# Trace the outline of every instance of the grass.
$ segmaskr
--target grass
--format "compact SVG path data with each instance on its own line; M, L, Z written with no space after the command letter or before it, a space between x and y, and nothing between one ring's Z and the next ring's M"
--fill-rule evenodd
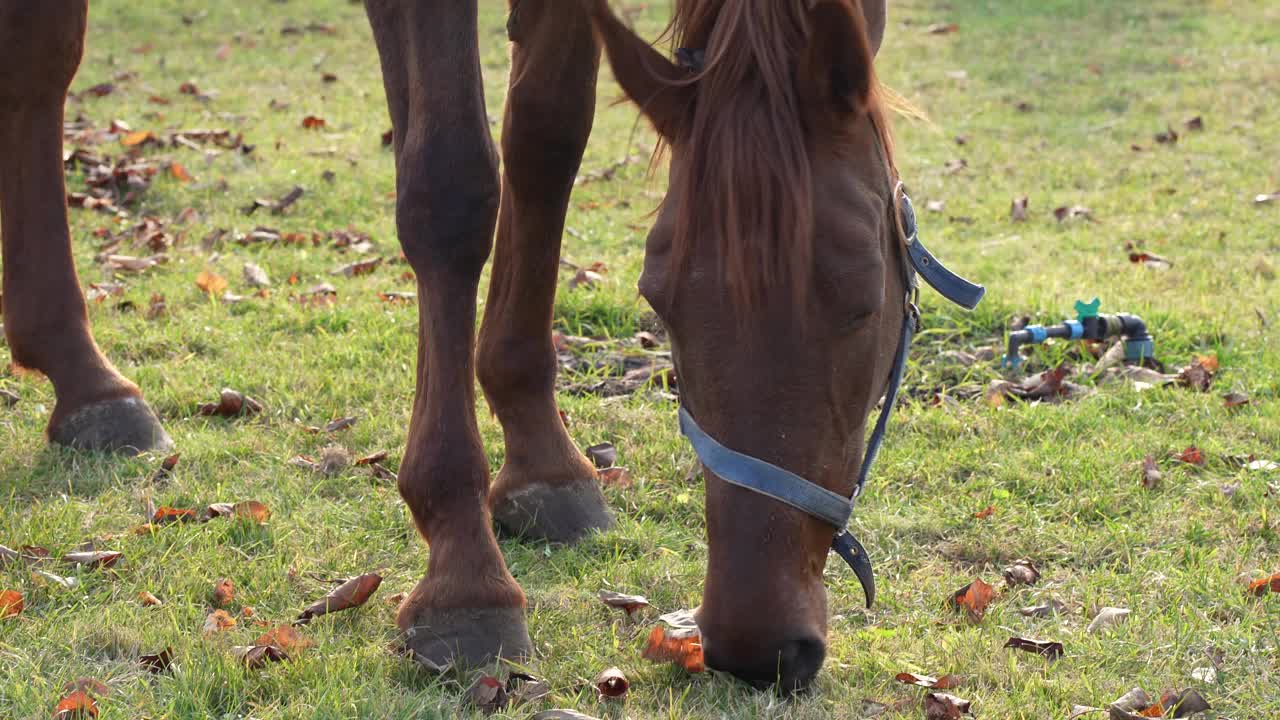
M697 605L705 559L700 480L685 479L694 457L677 435L673 406L650 396L561 398L579 444L613 441L636 484L607 494L620 520L615 530L568 549L504 541L509 566L529 594L537 673L555 688L546 704L610 718L859 718L865 697L888 704L920 694L893 682L898 671L964 675L960 693L986 718L1065 718L1073 704L1104 705L1132 688L1200 687L1222 717L1280 716L1280 597L1246 598L1242 581L1280 570L1280 473L1239 469L1229 456L1254 454L1280 461L1280 284L1275 281L1280 205L1254 205L1252 196L1280 189L1280 78L1275 73L1280 13L1274 3L1118 3L914 0L895 4L879 73L931 119L898 122L899 159L934 251L990 289L984 308L966 316L925 292L925 329L907 377L920 399L903 405L855 525L877 562L882 601L864 613L856 579L832 563L830 655L815 692L788 703L714 675L693 676L639 659L640 644L656 613L631 626L594 600L600 587L645 593L660 611ZM396 264L350 280L327 274L352 259L324 246L199 246L213 227L246 232L259 222L297 233L354 227L371 234L382 256L395 257L392 160L378 138L389 127L372 44L360 5L343 1L210 4L185 23L186 2L94 2L88 51L74 91L135 71L107 97L79 99L68 108L100 126L118 118L138 129L229 127L257 147L253 154L148 151L182 161L193 182L159 176L133 213L171 219L188 206L197 212L168 264L125 279L126 294L91 306L99 344L145 391L183 451L176 475L153 501L179 507L255 498L275 511L265 527L223 521L135 536L155 458L121 460L47 448L41 434L54 396L43 379L6 373L0 383L22 400L0 413L0 543L65 551L90 538L126 533L106 545L127 557L116 571L78 571L76 589L39 584L21 567L0 568L0 586L27 594L27 611L0 624L0 718L48 717L65 682L88 675L109 683L102 718L452 717L461 712L457 679L434 679L385 649L395 635L389 595L413 586L427 557L393 485L355 469L323 479L285 463L338 441L356 455L384 448L401 457L411 398L416 309L380 302L377 291L412 290ZM972 398L936 407L927 399L938 388L981 387L999 374L982 364L964 368L941 354L997 342L1014 314L1055 322L1092 296L1150 322L1160 358L1174 368L1209 353L1223 364L1210 393L1107 384L1075 403L992 406ZM563 331L624 339L653 320L635 291L648 212L661 188L640 162L578 189L570 213L565 258L609 265L603 286L559 293L556 322ZM316 620L306 632L318 645L292 662L247 672L227 652L261 630L242 627L207 640L199 636L214 581L228 576L259 617L285 621L329 589L320 580L378 570L387 580L366 608ZM606 72L584 173L648 152L653 141ZM994 583L1006 562L1031 557L1045 574L1039 585L1005 591L978 625L943 610L943 599L976 576ZM507 66L503 6L484 1L480 26L490 114L499 118ZM277 284L272 297L226 306L196 289L193 278L204 268L223 274L241 294L243 262L259 263ZM105 280L92 231L113 222L106 215L73 209L72 228L83 283ZM226 385L260 398L268 408L259 419L230 422L193 416ZM1195 444L1209 457L1202 470L1161 460L1164 483L1152 491L1140 486L1139 460ZM598 703L586 679L617 664L634 683L625 707ZM329 279L340 291L333 308L300 307L283 281L296 272L302 287ZM1063 640L1067 654L1056 662L1000 648L1011 634ZM308 191L287 216L239 214L253 198L280 196L296 183ZM172 645L178 670L158 677L141 673L133 657ZM1084 632L1100 606L1130 607L1130 621L1104 635ZM1025 619L1015 610L1055 596L1069 607L1060 619ZM666 18L666 2L635 6L637 27L654 37ZM482 406L479 417L493 468L502 463L501 430ZM1174 261L1166 272L1129 263L1126 242ZM352 413L360 422L332 439L303 429ZM1209 648L1223 657L1214 682L1191 680ZM1052 207L1086 205L1097 221L1055 222ZM143 313L153 292L165 295L170 314L151 321ZM282 27L331 22L337 33L280 34ZM1009 201L1029 195L1030 220L1011 223ZM1247 391L1253 403L1228 411L1219 395ZM1170 124L1183 135L1172 147L1151 140ZM1062 345L1040 350L1037 366L1068 356ZM177 91L188 80L212 97L203 102ZM914 701L881 718L920 718ZM933 22L957 22L955 34L925 34ZM135 599L146 589L167 602L145 609ZM325 130L301 131L304 115L324 117ZM1204 117L1203 132L1181 130L1191 115ZM962 157L968 169L949 174L944 163Z

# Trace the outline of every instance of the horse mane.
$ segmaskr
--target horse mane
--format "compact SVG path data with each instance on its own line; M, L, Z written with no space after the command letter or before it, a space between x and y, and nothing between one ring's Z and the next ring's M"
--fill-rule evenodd
M672 188L677 204L672 252L674 279L696 241L716 243L723 276L730 285L732 298L745 307L759 304L766 288L788 281L798 301L813 279L814 196L805 121L795 70L809 36L806 19L813 0L676 0L673 18L664 35L674 47L704 49L704 66L686 82L699 85L687 133L678 139L687 162L681 184ZM883 88L874 79L868 108L883 147L889 174L896 178ZM861 17L858 0L844 0Z

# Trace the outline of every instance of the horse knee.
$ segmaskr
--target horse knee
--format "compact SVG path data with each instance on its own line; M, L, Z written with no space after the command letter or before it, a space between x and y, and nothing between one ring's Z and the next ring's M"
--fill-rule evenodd
M515 335L507 333L500 336L487 328L482 334L477 350L476 365L477 378L486 395L491 398L509 398L514 395L531 390L542 391L553 387L557 369L555 352L548 341L545 333Z
M398 171L396 220L400 239L407 260L420 277L442 272L462 274L477 280L490 252L501 192L496 159L487 136L477 148L467 149L468 143L458 143L451 139L431 147L418 149L407 143L402 151Z

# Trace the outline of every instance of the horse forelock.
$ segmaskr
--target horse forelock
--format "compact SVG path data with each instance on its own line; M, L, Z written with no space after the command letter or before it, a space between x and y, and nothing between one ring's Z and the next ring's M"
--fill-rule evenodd
M674 46L704 49L705 63L696 76L698 88L687 133L677 140L684 156L683 171L669 189L669 196L676 204L672 259L674 281L696 243L713 243L722 274L736 303L749 307L762 301L765 290L785 281L798 301L813 279L814 191L802 104L798 95L796 67L808 39L807 16L813 0L678 0L667 34ZM885 151L890 173L894 173L890 138L880 86L875 82L869 108ZM862 13L857 1L849 3L853 12Z

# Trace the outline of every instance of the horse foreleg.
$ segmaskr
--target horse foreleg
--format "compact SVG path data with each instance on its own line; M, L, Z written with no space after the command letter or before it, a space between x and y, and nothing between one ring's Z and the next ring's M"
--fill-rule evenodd
M502 141L504 175L495 255L478 352L479 379L490 404L503 425L507 457L489 498L495 518L505 530L531 537L563 541L574 540L593 529L606 529L612 522L593 467L572 442L559 416L554 394L557 359L550 337L561 244L568 201L593 121L599 48L580 0L513 0L512 32L514 48Z
M46 432L52 441L80 448L111 450L163 450L173 444L133 383L123 377L102 354L92 338L85 303L74 265L68 226L62 156L63 111L67 90L82 57L88 0L52 3L0 0L0 231L3 247L4 328L14 363L43 373L53 384L57 401Z
M497 657L522 657L530 651L522 591L508 572L495 538L487 505L489 471L475 417L473 348L478 282L490 250L499 197L497 159L488 130L478 53L476 0L365 0L380 56L395 142L398 236L407 259L416 274L420 299L417 384L405 455L399 470L399 490L430 547L428 572L400 607L397 620L409 648L431 663L485 664Z

